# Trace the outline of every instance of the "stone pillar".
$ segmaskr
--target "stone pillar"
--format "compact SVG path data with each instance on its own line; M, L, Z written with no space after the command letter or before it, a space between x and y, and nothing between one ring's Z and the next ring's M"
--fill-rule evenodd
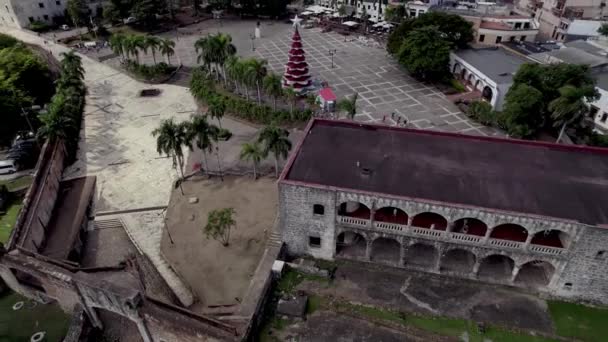
M400 256L399 263L397 264L401 267L404 267L405 265L405 256L409 247L408 243L410 242L408 241L401 241Z
M435 224L431 224L430 229L430 230L434 230L435 228Z
M440 273L441 260L443 252L443 248L442 247L438 247L437 250L438 251L436 261L435 259L435 264L433 268L434 271L438 273Z
M491 229L488 228L486 231L486 232L483 239L483 243L485 244L489 240L491 233Z
M473 267L473 273L474 277L477 277L478 275L479 270L481 263L479 259L480 258L476 258L475 263Z
M366 249L365 260L367 261L371 261L372 241L373 242L371 238L371 237L366 240Z
M455 222L449 222L446 229L446 232L452 232L455 224L453 223Z
M374 227L374 223L375 219L374 218L376 210L373 207L370 211L370 223L371 227Z
M409 218L408 216L408 228L412 226L413 218L411 215Z
M533 238L534 234L531 234L529 232L525 242L524 247L525 250L528 250L529 246L530 245Z
M515 282L515 280L520 270L520 266L516 265L515 265L513 269L512 274L510 281L511 283Z
M154 341L144 319L140 317L135 322L137 326L139 332L142 338L142 342L154 342Z

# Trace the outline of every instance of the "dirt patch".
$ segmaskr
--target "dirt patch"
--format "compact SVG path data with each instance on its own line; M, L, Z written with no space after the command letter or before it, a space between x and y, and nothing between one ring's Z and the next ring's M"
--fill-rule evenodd
M184 195L177 188L173 191L167 212L167 224L175 244L172 245L165 231L161 245L161 250L167 260L189 285L200 302L192 309L213 305L237 305L239 301L243 297L264 250L267 237L271 232L277 209L277 197L276 180L272 178L262 178L254 181L249 177L239 177L227 176L222 182L219 178L190 180L183 183ZM203 228L206 224L208 214L212 209L235 208L236 227L231 231L230 244L227 248L219 242L204 235ZM198 203L188 203L193 196L198 199Z

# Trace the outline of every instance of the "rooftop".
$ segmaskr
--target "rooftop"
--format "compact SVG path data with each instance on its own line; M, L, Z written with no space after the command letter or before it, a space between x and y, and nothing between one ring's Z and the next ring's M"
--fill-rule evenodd
M582 49L579 47L567 46L557 50L529 55L530 57L542 63L561 63L584 64L589 66L592 68L601 67L608 64L608 59L602 56L598 56Z
M532 61L501 48L485 48L483 49L469 49L456 51L454 54L466 62L480 71L489 78L498 84L511 83L513 76L522 64Z
M608 149L604 149L464 135L459 134L399 128L342 121L316 120L310 124L306 135L284 171L281 182L301 182L313 185L327 186L456 204L575 220L589 224L608 224L608 212L603 208L608 199Z

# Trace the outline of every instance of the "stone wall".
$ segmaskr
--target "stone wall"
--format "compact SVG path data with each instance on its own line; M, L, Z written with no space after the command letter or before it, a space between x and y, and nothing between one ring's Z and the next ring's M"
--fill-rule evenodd
M45 240L46 229L50 221L58 194L59 186L63 170L66 151L63 142L52 143L46 142L41 151L34 176L33 182L23 201L24 205L17 219L17 221L7 243L7 249L11 249L16 246L20 246L28 250L38 252Z

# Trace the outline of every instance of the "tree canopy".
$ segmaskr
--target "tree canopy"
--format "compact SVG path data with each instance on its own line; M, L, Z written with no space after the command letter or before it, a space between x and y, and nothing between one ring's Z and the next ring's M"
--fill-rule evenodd
M403 42L397 54L398 61L412 74L416 77L431 81L438 81L442 80L449 75L449 61L450 43L443 38L443 34L439 31L437 27L431 26L414 29L409 32Z

